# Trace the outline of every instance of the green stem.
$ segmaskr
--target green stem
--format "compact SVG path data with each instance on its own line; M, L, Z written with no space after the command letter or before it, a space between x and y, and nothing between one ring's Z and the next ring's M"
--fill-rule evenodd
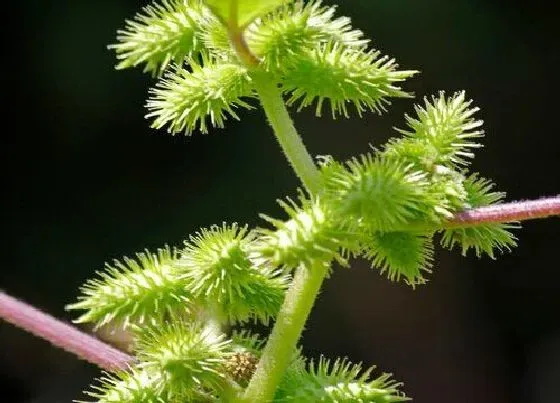
M301 267L297 270L292 283L288 291L256 370L243 396L239 401L246 403L263 403L272 401L279 383L292 358L303 329L328 270L328 265L322 264L311 267ZM267 75L259 72L254 72L252 76L254 85L260 98L264 110L284 153L297 175L311 194L317 193L322 186L319 172L292 123L277 85L273 79Z
M328 270L328 265L320 264L310 268L300 267L295 275L291 286L286 295L284 303L276 320L275 325L264 349L257 368L243 396L239 401L246 403L263 403L272 401L278 385L284 373L294 356L296 346Z
M223 388L220 394L220 402L225 403L233 403L237 402L240 396L243 392L242 388L238 384L231 380L227 380L223 386ZM209 399L209 401L215 401L210 399Z
M321 182L318 170L300 137L297 132L289 115L276 82L270 75L260 72L253 72L252 77L254 86L257 91L262 105L276 137L284 153L295 172L309 192L313 194L318 192L321 186Z

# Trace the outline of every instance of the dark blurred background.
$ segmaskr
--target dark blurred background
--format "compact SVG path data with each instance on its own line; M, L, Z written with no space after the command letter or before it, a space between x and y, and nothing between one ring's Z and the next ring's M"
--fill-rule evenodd
M5 180L2 255L0 288L62 319L72 319L63 306L76 298L78 286L111 259L168 243L176 246L195 229L225 220L257 225L257 212L280 214L274 199L293 194L298 183L287 165L260 111L242 114L242 122L229 121L225 130L212 130L210 135L172 136L149 129L143 106L152 80L138 70L115 72L113 55L105 46L115 41L115 31L146 2L124 1L50 1L22 0L10 18L15 27L4 40L15 47L4 54L4 105L9 104L4 127L3 159ZM519 233L520 247L494 261L438 250L436 266L428 284L415 290L391 283L359 261L349 270L338 270L326 284L304 334L303 344L308 355L348 356L351 360L374 364L405 382L405 390L419 403L514 402L557 403L560 380L560 297L558 251L560 219L527 222ZM557 16L544 1L518 2L471 0L345 0L338 8L371 38L375 47L397 58L403 68L422 70L406 87L421 97L443 90L465 90L480 108L488 135L473 167L496 181L512 200L557 194L560 190L558 110L560 52ZM0 323L0 378L4 402L68 402L77 397L100 371L5 323ZM341 159L363 152L394 135L393 126L403 126L402 114L412 109L413 100L397 100L388 114L347 120L315 119L309 110L294 117L312 154L331 154Z

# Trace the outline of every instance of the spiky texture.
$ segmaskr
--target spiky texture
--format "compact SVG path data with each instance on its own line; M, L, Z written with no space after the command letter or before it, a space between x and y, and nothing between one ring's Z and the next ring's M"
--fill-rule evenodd
M437 201L437 212L440 218L450 219L453 215L453 213L464 209L468 207L467 196L464 185L466 178L463 173L441 165L434 167L433 171L428 173L428 178L430 182L429 187L429 191Z
M252 333L246 330L239 331L234 331L231 336L232 342L232 347L233 351L242 352L244 351L249 352L254 355L260 357L260 353L266 342L266 339L264 339L258 334Z
M516 246L516 237L508 230L520 227L516 224L498 223L485 223L468 227L447 229L443 231L441 242L442 246L451 249L456 245L461 248L462 255L466 255L469 250L473 249L478 258L484 253L494 259L496 250L502 252L507 251ZM473 173L464 183L465 190L467 194L466 203L471 208L486 206L498 203L506 196L503 192L493 192L494 183Z
M467 205L466 208L474 208L496 204L502 202L506 195L506 192L498 192L494 191L495 184L490 180L480 176L476 172L465 179L464 186L466 193L466 201Z
M261 356L262 350L265 344L266 340L262 338L257 334L253 334L246 330L234 331L231 337L232 342L231 347L233 354L226 364L226 368L229 376L242 387L246 387L256 368L257 363Z
M200 27L200 37L205 47L209 52L212 55L223 60L236 60L235 53L231 46L227 27L222 22L217 19L210 19L207 24Z
M407 283L413 286L425 283L423 273L429 272L432 265L433 255L433 244L430 236L423 234L417 234L410 232L374 232L364 247L365 249L364 256L372 261L372 265L380 269L382 273L386 273L388 278L392 281L398 281L402 276Z
M342 256L342 249L355 242L350 233L337 226L337 222L332 220L326 205L321 202L320 198L308 200L301 197L302 207L298 205L290 199L286 201L278 201L290 218L286 221L277 220L262 214L261 217L273 225L275 229L271 230L262 228L258 230L260 236L255 244L253 250L257 256L266 258L275 266L283 266L287 269L293 269L303 264L309 268L318 262L328 262L335 259L342 265L347 265L346 259Z
M114 49L120 62L116 65L116 69L124 69L144 64L144 72L148 72L154 75L160 75L172 61L180 65L188 57L194 57L205 50L199 36L200 27L208 24L214 18L208 10L202 5L200 0L162 0L160 4L154 3L143 8L143 12L136 15L134 19L126 21L126 29L118 31L117 43L108 47Z
M197 324L188 324L177 321L170 324L138 329L137 334L136 351L139 361L138 367L148 372L160 375L158 388L172 399L182 398L185 402L198 396L214 392L218 393L224 388L225 378L224 365L231 356L230 341L210 328L204 328Z
M84 286L81 300L69 308L87 310L78 321L138 323L151 322L150 326L135 325L137 364L129 371L105 378L103 385L89 394L103 403L217 401L234 397L248 382L261 355L263 340L247 333L234 334L229 341L215 329L225 322L242 322L252 318L266 321L278 312L288 280L278 269L326 267L333 259L344 265L349 254L365 256L392 280L402 278L412 286L422 283L433 262L432 234L445 228L446 220L460 210L499 202L503 195L492 192L490 182L467 174L466 168L484 132L463 92L447 97L443 93L415 109L417 117L406 117L408 129L399 131L405 137L390 141L383 151L363 155L344 164L328 159L321 165L322 190L297 202L279 202L289 216L283 221L263 216L274 227L249 234L246 227L225 224L201 230L187 241L178 264L176 253L167 249L156 254L139 254L137 260L127 259ZM155 128L167 127L169 133L207 132L209 125L222 128L228 115L236 119L235 107L251 108L245 98L254 96L251 78L263 75L300 109L314 104L317 116L328 102L333 117L348 116L352 104L360 116L365 111L383 112L391 97L411 96L398 86L416 71L399 71L395 61L368 47L360 32L352 28L348 18L334 16L334 9L318 1L250 0L229 1L205 0L217 17L197 0L163 0L163 4L150 6L122 31L114 48L120 61L118 69L144 64L146 71L158 75L171 64L175 65L153 89L147 106ZM274 402L399 402L407 399L387 373L370 381L371 372L345 360L306 362L297 349L279 387ZM443 230L442 245L493 255L494 249L506 249L515 244L506 224L487 224ZM183 323L184 313L196 307L196 315L188 317L193 323ZM201 324L203 318L209 318L212 326Z
M479 109L475 107L471 108L472 101L466 99L464 91L455 93L452 97L446 97L445 92L440 92L439 97L433 97L431 102L425 97L425 106L415 106L417 118L406 116L407 123L410 128L397 130L406 137L390 141L386 147L386 154L393 155L413 161L418 165L429 171L440 165L452 168L460 168L466 166L474 156L473 150L482 146L476 141L483 136L484 132L481 128L483 122L472 117Z
M153 118L152 127L158 129L166 126L169 133L174 134L182 132L189 135L197 128L204 133L208 132L208 119L213 127L223 128L227 115L239 119L234 109L238 107L251 108L251 106L241 98L253 96L249 78L246 69L237 64L219 62L203 56L201 64L191 58L189 70L179 64L156 84L155 88L151 90L151 96L147 103L148 113L147 118Z
M320 1L312 1L305 3L301 1L295 1L263 17L248 27L246 34L248 45L255 55L260 58L261 63L268 71L281 72L290 66L291 62L299 53L313 49L322 43L333 42L350 47L361 47L367 44L368 40L363 39L361 31L352 29L349 17L335 17L336 6L323 6Z
M373 154L366 154L357 158L353 158L344 165L333 161L322 165L321 170L325 186L325 197L334 210L336 215L346 220L359 221L363 225L373 230L386 231L401 227L414 220L431 218L438 213L439 203L438 199L431 190L425 173L415 170L412 165L390 159L379 158Z
M264 264L258 264L248 256L248 251L254 241L253 237L248 235L247 227L241 227L236 224L228 225L223 222L222 226L215 226L205 229L190 237L190 241L185 243L178 266L184 269L183 279L187 281L189 291L203 304L211 303L209 309L218 309L217 316L226 318L231 322L243 322L249 319L258 319L266 323L272 317L276 315L284 298L284 294L290 279L278 271Z
M120 60L119 69L145 64L145 70L159 76L167 69L166 77L157 83L147 104L149 111L147 117L154 119L152 127L159 129L166 125L169 133L190 132L198 129L205 133L209 130L207 120L215 127L223 127L227 115L237 119L236 107L250 107L242 98L253 96L247 73L238 63L236 55L230 44L227 29L199 0L165 0L163 4L147 6L133 21L127 21L127 30L119 31L118 43L112 46ZM394 60L381 56L379 52L367 49L361 31L353 29L347 17L335 17L335 7L323 6L320 1L304 2L283 2L274 0L270 14L263 14L247 29L246 36L249 47L260 61L260 68L272 74L271 79L278 80L289 97L289 104L297 103L300 109L316 102L316 113L320 115L324 101L330 102L333 118L341 114L348 117L347 104L353 104L360 115L367 110L381 112L389 102L387 98L410 96L398 87L398 83L413 75L415 71L398 71ZM240 3L241 8L248 6L248 14L255 13L255 7L251 4ZM210 3L215 11L230 4ZM173 70L167 68L174 61Z
M204 1L220 19L225 24L236 24L236 27L244 28L252 21L256 18L274 10L274 9L291 0L247 0L235 1L213 0L204 0ZM232 15L234 15L236 19L232 21Z
M161 380L158 375L140 370L131 370L129 371L121 371L115 374L107 374L99 379L99 384L91 387L93 390L84 392L89 396L95 399L95 403L179 403L179 400L171 400L159 387ZM88 402L79 400L75 402L86 403Z
M411 95L397 87L398 83L414 75L416 71L399 71L395 61L377 51L342 46L338 43L328 42L311 50L302 52L293 58L288 70L284 71L282 82L284 92L290 96L287 101L289 105L298 104L298 110L315 103L315 114L320 117L324 102L329 102L333 119L340 115L348 117L348 104L354 105L359 115L368 110L381 113L390 102L389 97L407 97Z
M403 385L392 380L390 374L384 374L374 380L369 380L374 367L364 370L360 364L353 364L345 359L337 359L333 362L321 356L318 363L311 361L307 367L298 363L291 366L283 380L275 396L275 402L320 402L343 403L382 403L399 402L409 400L398 388Z
M113 321L126 328L131 323L159 323L167 316L188 313L192 303L191 294L185 289L185 280L181 278L181 274L176 265L178 257L176 251L167 247L154 253L147 251L137 254L135 259L126 257L121 261L115 260L113 265L106 264L106 270L97 272L99 278L89 280L81 288L82 295L78 298L79 302L66 306L70 310L86 310L75 322L80 323L95 323L98 327Z

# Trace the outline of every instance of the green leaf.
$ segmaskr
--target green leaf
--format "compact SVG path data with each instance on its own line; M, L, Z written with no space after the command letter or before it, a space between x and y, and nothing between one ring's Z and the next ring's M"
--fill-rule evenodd
M241 28L245 27L256 18L263 15L288 2L287 0L205 0L205 2L218 17L227 25L232 28L240 27ZM236 25L231 27L231 23Z

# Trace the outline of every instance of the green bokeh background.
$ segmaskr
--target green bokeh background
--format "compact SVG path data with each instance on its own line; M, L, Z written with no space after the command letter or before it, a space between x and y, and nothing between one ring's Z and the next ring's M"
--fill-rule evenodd
M115 31L146 2L123 1L22 1L15 3L16 13L8 41L16 47L5 54L4 101L8 106L2 151L5 177L2 259L0 288L64 319L72 318L62 307L75 299L78 287L108 260L166 244L176 245L197 228L226 220L257 225L257 212L280 215L274 199L295 193L298 183L287 165L260 111L241 113L242 122L229 121L226 129L187 138L153 131L143 117L147 89L153 80L139 71L114 71L114 55L105 47L115 39ZM350 270L338 270L325 286L304 334L303 346L309 355L345 356L394 373L417 403L557 402L560 376L560 288L557 278L560 267L557 256L559 219L527 223L519 233L521 247L493 262L438 250L436 266L428 284L415 290L391 283L358 260ZM465 90L481 109L488 137L473 166L484 175L493 178L512 200L560 193L558 116L560 85L557 17L543 0L516 4L504 1L462 0L345 0L338 9L371 38L374 46L397 58L404 69L421 69L421 74L405 86L420 98L445 90ZM65 402L77 397L99 371L6 324L0 323L0 377L6 402ZM412 111L413 100L397 100L387 115L333 121L328 117L315 120L310 110L293 116L312 154L331 154L341 159L358 154L396 134L391 127L403 125L403 113Z

